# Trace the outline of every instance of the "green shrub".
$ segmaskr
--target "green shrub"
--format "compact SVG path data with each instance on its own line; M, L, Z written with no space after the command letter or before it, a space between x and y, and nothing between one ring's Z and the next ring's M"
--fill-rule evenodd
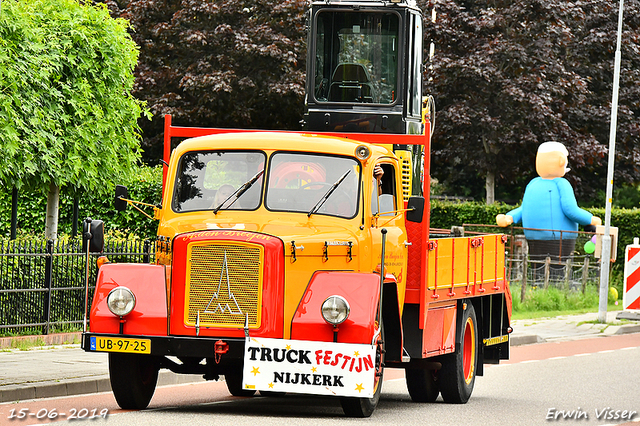
M497 214L505 213L514 207L501 203L497 203L492 205L488 205L478 202L464 202L464 203L435 200L431 200L431 228L449 229L453 226L460 226L465 223L468 224L483 224L496 225L495 218Z
M611 211L611 226L617 227L619 232L618 236L617 253L618 262L624 265L624 254L626 246L632 244L634 237L640 237L640 209L636 208L631 209L619 208L613 208ZM602 219L604 224L605 214L605 208L587 208L588 211Z

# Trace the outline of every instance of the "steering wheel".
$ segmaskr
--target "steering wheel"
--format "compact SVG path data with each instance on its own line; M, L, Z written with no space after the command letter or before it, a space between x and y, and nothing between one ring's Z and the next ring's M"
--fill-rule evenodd
M343 188L338 187L331 196L333 200L330 204L325 204L320 210L333 215L345 217L350 213L344 209L349 209L350 205L350 198ZM333 184L324 182L311 182L301 186L299 189L304 190L312 186L329 187L333 186Z
M298 189L306 189L313 186L317 186L328 187L332 186L332 184L324 182L310 182L308 183L303 185Z

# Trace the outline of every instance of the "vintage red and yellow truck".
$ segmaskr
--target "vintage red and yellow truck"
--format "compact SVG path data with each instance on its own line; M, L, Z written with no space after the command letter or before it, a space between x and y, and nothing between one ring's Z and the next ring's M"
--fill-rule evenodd
M379 401L385 368L404 368L408 391L413 401L430 402L441 396L446 403L465 403L471 395L476 377L483 374L484 365L509 358L511 300L504 262L506 235L456 236L429 228L429 151L434 109L429 97L422 98L422 48L422 11L407 2L319 2L311 4L305 131L295 132L178 127L165 116L165 169L162 203L153 210L159 222L155 261L150 264L101 263L82 345L87 352L108 352L111 385L119 406L130 409L146 408L152 398L160 369L203 376L212 381L223 377L231 394L238 396L302 394L337 396L347 416L370 417ZM132 203L124 189L118 187L117 203ZM189 138L171 149L173 137ZM100 241L99 227L86 234Z

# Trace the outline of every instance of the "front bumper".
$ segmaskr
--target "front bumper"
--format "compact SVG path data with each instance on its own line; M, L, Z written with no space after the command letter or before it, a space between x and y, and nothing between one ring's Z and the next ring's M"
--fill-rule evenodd
M95 339L99 338L122 339L131 339L150 342L150 350L149 354L155 356L169 356L203 358L212 358L216 357L216 344L220 347L225 347L220 343L225 343L228 349L223 354L217 353L226 359L242 360L244 355L245 339L231 338L191 337L169 336L147 336L94 333L83 333L82 340L82 349L88 352L124 352L115 348L111 350L105 348L101 348L95 345Z

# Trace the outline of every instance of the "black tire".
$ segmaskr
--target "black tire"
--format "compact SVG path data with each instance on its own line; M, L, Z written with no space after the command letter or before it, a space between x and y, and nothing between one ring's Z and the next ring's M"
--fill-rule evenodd
M436 374L433 370L419 369L406 369L405 374L407 389L411 398L415 402L434 402L437 398L440 392L436 378Z
M461 330L457 331L461 334L461 343L456 349L455 353L445 356L442 361L442 368L439 372L438 378L440 391L445 402L450 403L462 404L467 402L472 394L477 370L478 354L479 347L477 321L475 311L471 302L466 303L467 308L462 313Z
M159 367L159 363L157 358L149 355L131 354L125 353L109 353L109 371L111 387L116 400L119 406L123 409L144 409L148 406L155 391L158 377Z
M253 396L257 392L254 390L249 390L243 389L242 384L242 367L238 368L234 368L228 371L224 374L226 384L229 391L233 396L244 397L249 397Z
M341 405L346 416L351 417L363 418L371 416L378 404L380 397L383 379L382 375L380 375L377 385L372 398L367 398L345 397L341 398Z
M363 418L371 416L378 404L380 397L383 382L384 362L384 338L382 333L379 338L379 342L376 353L376 381L373 397L369 398L345 397L341 398L341 405L346 416L351 417Z

